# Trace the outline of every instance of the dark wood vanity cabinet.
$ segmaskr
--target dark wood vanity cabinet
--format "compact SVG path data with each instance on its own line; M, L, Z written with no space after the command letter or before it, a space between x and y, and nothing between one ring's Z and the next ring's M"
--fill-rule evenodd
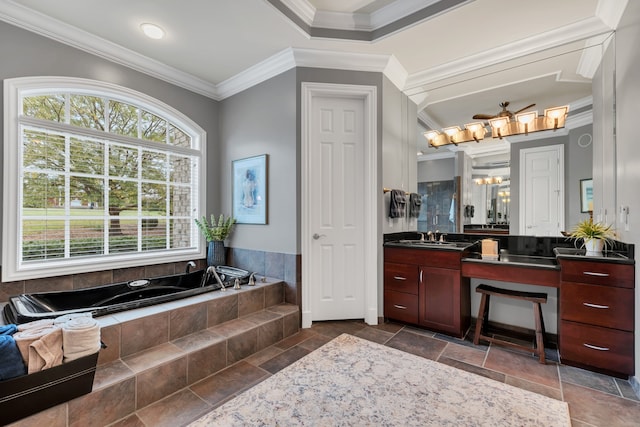
M431 330L447 333L461 338L469 327L470 313L469 279L461 277L460 264L462 252L433 249L408 249L387 247L384 251L385 258L384 269L384 316L387 318L420 325Z
M630 264L622 264L589 260L560 259L561 270L559 332L560 355L563 363L589 368L624 376L634 374L634 266Z

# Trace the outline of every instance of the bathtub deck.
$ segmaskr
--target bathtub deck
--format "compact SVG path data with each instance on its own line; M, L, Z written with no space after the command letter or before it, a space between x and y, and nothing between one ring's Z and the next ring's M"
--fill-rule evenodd
M44 423L50 425L53 418L67 425L107 425L121 420L142 409L178 392L184 392L208 377L298 332L300 321L299 306L284 303L284 284L280 281L268 280L265 284L258 282L255 287L244 286L239 290L217 291L167 303L96 318L102 326L102 339L108 348L101 350L92 392L19 421L15 425L23 423L30 425ZM211 409L205 406L202 413Z

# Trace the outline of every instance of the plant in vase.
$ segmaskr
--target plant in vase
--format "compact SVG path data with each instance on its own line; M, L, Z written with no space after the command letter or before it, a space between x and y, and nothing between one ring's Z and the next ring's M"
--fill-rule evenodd
M583 246L586 250L587 254L601 254L605 246L613 247L615 232L610 224L609 226L599 222L593 222L593 218L589 218L578 223L568 236L577 239L582 239L581 249Z
M226 259L224 241L230 234L237 220L231 216L226 216L222 214L217 218L212 214L209 222L204 215L200 220L196 219L194 220L207 241L208 245L207 256L207 263L209 266L216 265L225 265Z

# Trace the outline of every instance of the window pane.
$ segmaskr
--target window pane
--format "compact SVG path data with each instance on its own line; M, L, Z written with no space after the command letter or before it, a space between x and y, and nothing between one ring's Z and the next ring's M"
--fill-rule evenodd
M141 224L142 226L142 251L164 249L167 247L166 238L166 221L164 217L153 217L151 218L142 218Z
M29 172L25 172L23 179L23 207L23 216L52 215L64 215L65 181L62 175Z
M109 110L109 131L114 133L138 138L138 109L131 105L116 101L111 100L109 103L110 112Z
M109 150L109 174L114 177L131 178L138 178L138 150L115 145L112 145Z
M173 182L183 183L187 183L191 182L192 177L191 158L174 155L171 155L170 158L171 167L170 174L170 180Z
M95 178L72 176L70 178L70 205L71 209L78 212L82 215L103 216L104 212L101 208L104 202L104 181L99 178ZM70 215L74 215L73 211ZM88 209L92 212L87 212Z
M50 95L34 96L23 98L23 113L25 116L58 122L65 122L64 112L65 98L64 94L54 94Z
M59 134L49 133L45 131L25 130L23 138L23 164L24 168L30 168L43 169L57 171L64 171L65 165L65 137Z
M74 138L70 138L70 168L71 172L75 172L99 175L104 174L104 144L97 141Z
M156 141L165 144L166 142L166 121L163 119L151 113L142 110L141 115L141 138L147 140Z
M109 215L118 215L125 210L130 210L137 211L138 191L138 187L136 182L112 179L109 182Z
M191 146L191 137L181 130L173 125L169 125L170 133L169 143L174 146L190 148Z
M166 184L158 184L142 183L141 187L142 189L142 207L143 215L160 216L166 215Z
M76 219L70 220L70 231L71 235L70 244L70 256L73 257L95 255L99 255L104 253L104 220L100 217L94 218Z
M192 246L191 237L191 225L193 221L189 219L172 219L170 222L170 248L184 248Z
M189 187L181 186L176 186L172 185L170 188L170 214L173 216L183 216L188 217L192 215L191 209L192 209L191 191L190 191Z
M22 224L23 228L22 238L23 246L23 261L27 262L35 260L40 260L64 257L64 220L23 220Z
M164 181L166 180L167 161L167 156L165 153L161 153L149 151L143 151L142 156L142 178L151 180Z
M105 121L104 100L101 98L93 96L79 95L72 95L70 97L70 123L77 126L104 131L105 129Z

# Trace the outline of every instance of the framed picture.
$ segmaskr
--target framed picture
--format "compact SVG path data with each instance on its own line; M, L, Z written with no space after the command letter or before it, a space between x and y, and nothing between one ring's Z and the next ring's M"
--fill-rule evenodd
M236 219L237 223L254 224L267 224L267 154L232 161L232 181L233 185L232 194L233 215Z
M586 213L593 210L593 179L581 179L580 182L580 190L581 212Z

